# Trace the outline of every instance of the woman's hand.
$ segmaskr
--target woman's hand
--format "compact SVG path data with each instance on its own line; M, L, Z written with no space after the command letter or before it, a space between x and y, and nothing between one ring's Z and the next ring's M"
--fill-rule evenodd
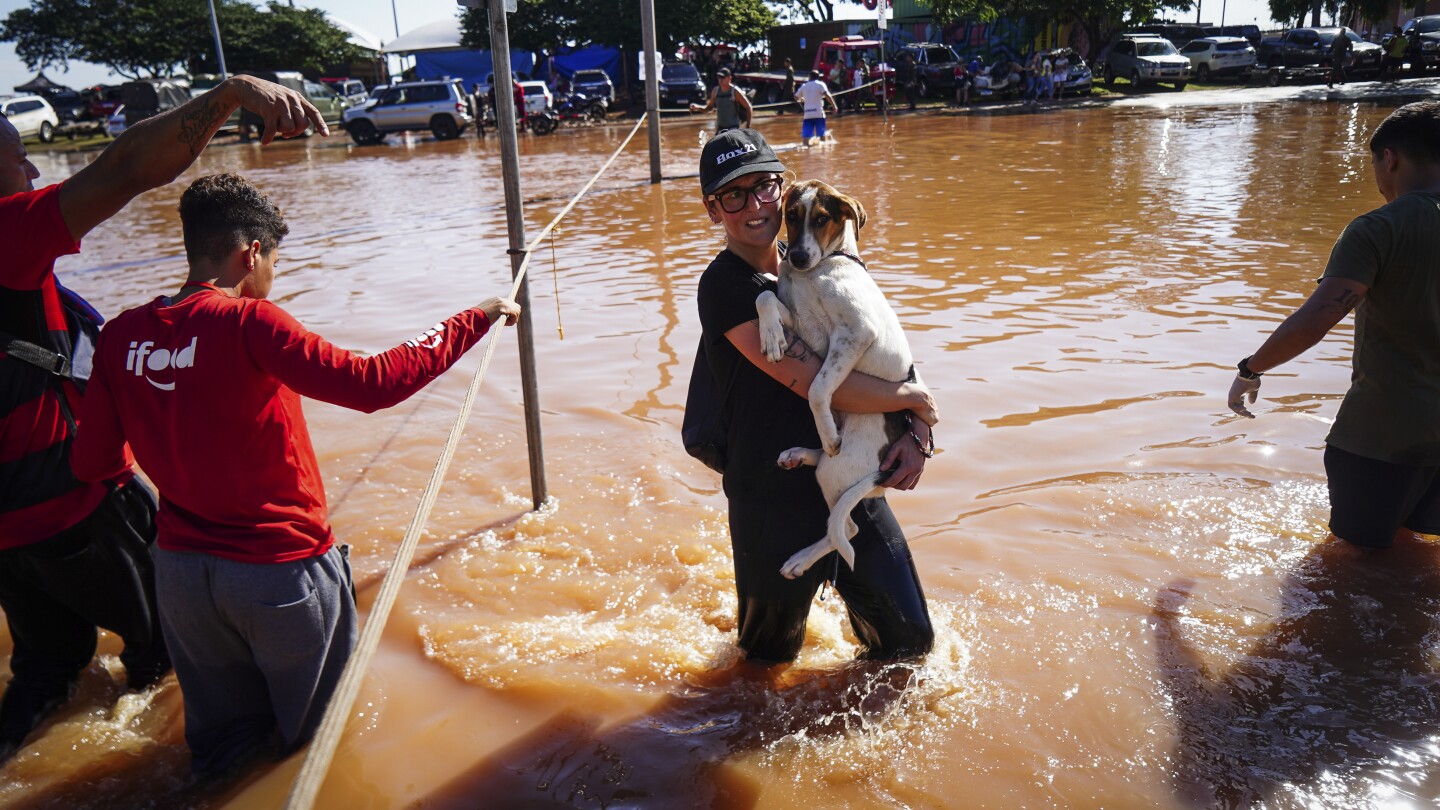
M881 465L882 470L898 465L894 473L881 486L903 490L914 490L924 469L927 458L921 449L919 442L925 442L928 447L930 440L930 428L928 424L917 420L912 427L913 437L909 431L900 437L892 445Z

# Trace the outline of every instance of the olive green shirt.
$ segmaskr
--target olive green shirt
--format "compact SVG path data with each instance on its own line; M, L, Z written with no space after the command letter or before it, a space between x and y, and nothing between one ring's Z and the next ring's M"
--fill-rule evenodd
M1440 193L1412 192L1350 222L1333 249L1323 276L1354 280L1370 288L1356 311L1351 386L1342 403L1326 442L1343 450L1372 459L1398 464L1440 465Z

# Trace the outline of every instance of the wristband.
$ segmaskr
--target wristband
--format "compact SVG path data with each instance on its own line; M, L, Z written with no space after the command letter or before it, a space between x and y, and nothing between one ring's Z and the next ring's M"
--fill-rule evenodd
M1248 356L1237 363L1238 376L1247 380L1259 379L1263 373L1252 371L1249 366L1250 356Z

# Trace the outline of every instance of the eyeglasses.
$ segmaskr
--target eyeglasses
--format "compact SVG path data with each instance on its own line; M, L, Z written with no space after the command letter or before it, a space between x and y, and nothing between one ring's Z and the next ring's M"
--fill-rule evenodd
M781 178L769 178L751 186L733 188L718 194L708 195L706 199L715 199L726 213L737 213L746 208L749 196L753 195L759 204L768 204L776 202L780 196L780 190L783 182Z

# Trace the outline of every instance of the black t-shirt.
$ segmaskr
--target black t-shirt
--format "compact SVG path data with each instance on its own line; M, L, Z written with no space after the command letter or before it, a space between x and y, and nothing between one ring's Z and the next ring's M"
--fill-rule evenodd
M786 471L775 463L780 453L793 447L819 448L819 437L807 400L788 389L751 364L725 336L731 328L758 318L755 301L760 292L776 290L776 285L727 248L715 258L699 279L698 300L704 343L720 395L730 388L726 406L728 423L727 444L728 462L724 476L724 491L731 498L792 497L802 494L819 496L812 466Z

